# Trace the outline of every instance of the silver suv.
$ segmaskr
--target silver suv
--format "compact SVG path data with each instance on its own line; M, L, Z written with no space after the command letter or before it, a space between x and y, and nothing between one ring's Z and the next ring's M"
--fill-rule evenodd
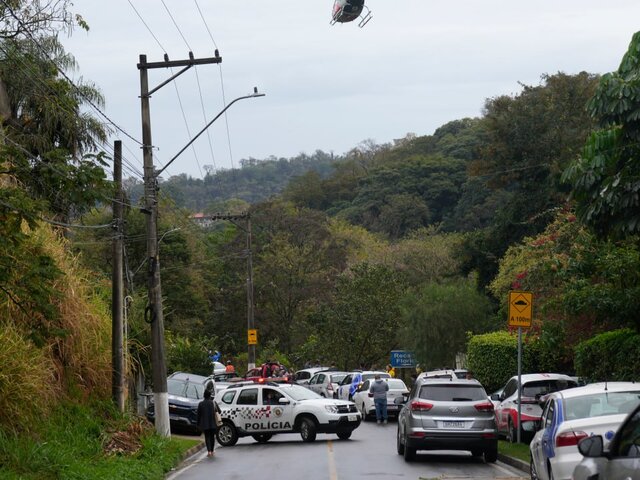
M414 460L417 450L468 450L475 456L483 455L486 462L496 462L498 453L498 438L493 405L488 399L485 390L477 380L447 379L432 379L424 378L417 381L406 398L396 398L395 403L404 405L399 414L397 434L397 452L405 457L406 461Z

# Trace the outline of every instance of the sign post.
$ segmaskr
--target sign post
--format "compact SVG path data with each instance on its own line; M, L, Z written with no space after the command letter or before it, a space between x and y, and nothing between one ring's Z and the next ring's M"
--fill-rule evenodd
M518 374L517 417L517 443L521 443L521 385L522 363L522 328L530 328L532 320L532 310L533 296L532 292L509 291L509 303L508 326L513 327L518 327L518 353L517 364Z
M248 345L257 345L257 329L248 329L247 333L248 337Z

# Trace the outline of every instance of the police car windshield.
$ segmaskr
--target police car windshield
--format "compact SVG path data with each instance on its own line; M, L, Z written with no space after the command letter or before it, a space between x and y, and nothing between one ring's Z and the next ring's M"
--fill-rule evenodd
M299 401L311 399L323 398L320 395L304 387L296 385L282 386L282 391L284 392L294 400Z

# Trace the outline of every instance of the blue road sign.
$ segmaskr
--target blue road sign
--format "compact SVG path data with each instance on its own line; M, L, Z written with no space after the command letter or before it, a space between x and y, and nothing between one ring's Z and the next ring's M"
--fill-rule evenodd
M416 364L414 352L410 351L400 350L391 351L391 356L390 363L392 367L397 368L415 368Z

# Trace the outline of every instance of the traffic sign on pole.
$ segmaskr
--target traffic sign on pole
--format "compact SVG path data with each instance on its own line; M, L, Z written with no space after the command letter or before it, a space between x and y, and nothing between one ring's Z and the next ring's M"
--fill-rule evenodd
M248 345L257 345L257 329L248 329Z
M509 294L509 303L508 326L515 327L530 328L532 320L532 310L533 296L532 292L510 291Z

